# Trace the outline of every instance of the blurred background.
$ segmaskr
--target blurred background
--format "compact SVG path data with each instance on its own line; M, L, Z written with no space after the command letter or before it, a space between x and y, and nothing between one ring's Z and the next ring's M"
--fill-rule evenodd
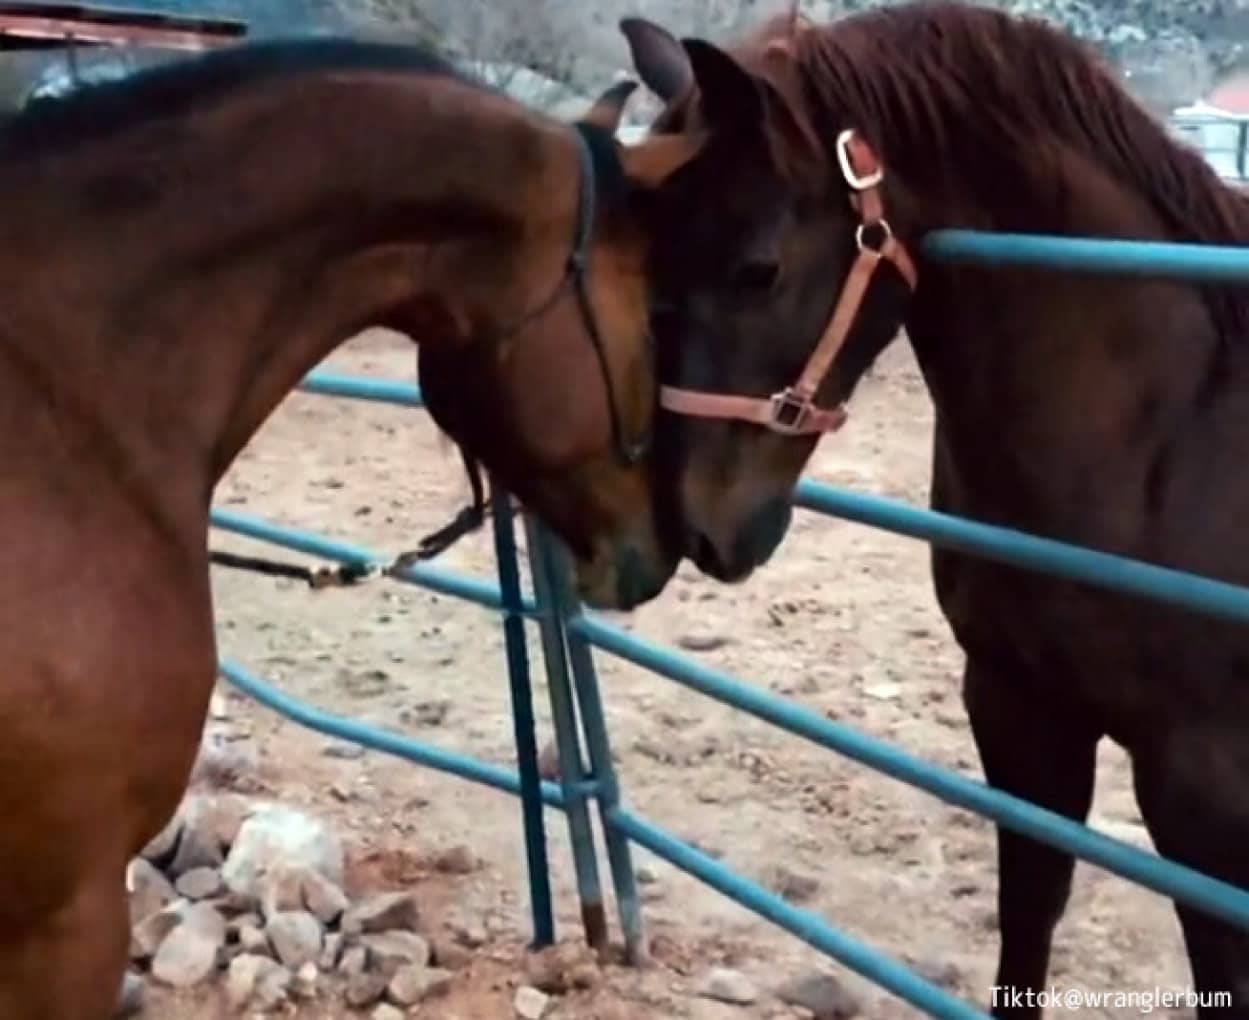
M604 86L628 71L628 54L616 26L621 15L650 16L676 32L724 40L767 15L788 9L787 0L111 0L77 5L170 14L232 18L245 22L252 38L342 32L424 41L524 102L560 117L575 117ZM1249 0L996 0L1000 7L1049 19L1096 45L1119 71L1131 91L1178 134L1201 149L1224 177L1245 180L1249 107ZM0 51L0 106L13 110L36 97L59 94L83 82L124 75L150 63L180 58L181 53L122 47ZM820 21L875 5L872 0L802 0L802 12ZM628 118L633 134L654 114L653 100L643 92L631 103ZM65 3L0 2L0 8L65 10Z

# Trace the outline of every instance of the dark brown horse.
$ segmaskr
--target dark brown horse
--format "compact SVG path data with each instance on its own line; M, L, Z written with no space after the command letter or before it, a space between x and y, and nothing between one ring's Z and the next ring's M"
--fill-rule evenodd
M688 555L715 578L740 580L769 558L787 530L793 488L821 432L836 429L859 378L904 324L937 411L931 503L942 510L1245 584L1249 579L1249 478L1243 466L1249 423L1249 294L1244 289L1135 278L1101 278L1050 271L934 264L919 257L919 240L929 230L951 227L1219 243L1249 243L1249 204L1138 107L1084 47L1042 24L972 7L940 3L887 8L820 27L776 22L729 54L701 40L678 43L654 24L625 22L639 74L668 104L657 132L711 132L704 151L661 190L658 342L668 415L659 429L671 462ZM937 598L966 656L965 700L988 781L1079 820L1091 806L1097 742L1107 735L1130 751L1140 807L1159 852L1238 885L1249 886L1249 633L1233 625L940 550L932 556ZM996 983L1021 989L1044 987L1053 931L1069 896L1073 858L1002 829L999 833L1001 955ZM1249 935L1182 907L1180 917L1197 986L1233 994L1237 1016L1249 1016Z
M0 398L3 444L0 695L0 1019L103 1020L112 1010L127 954L126 864L174 811L196 752L216 666L206 538L210 497L223 472L283 397L332 348L371 323L396 328L448 355L442 385L472 422L473 451L579 552L582 590L597 603L623 607L660 589L675 565L653 526L646 448L653 406L644 240L634 227L633 202L693 151L687 141L670 139L622 153L602 127L554 123L455 75L434 58L405 48L323 41L236 49L44 104L0 125ZM615 96L592 119L610 120Z

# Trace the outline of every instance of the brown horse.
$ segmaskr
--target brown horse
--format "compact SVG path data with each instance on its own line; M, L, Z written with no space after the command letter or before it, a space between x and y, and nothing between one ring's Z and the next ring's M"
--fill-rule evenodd
M928 230L953 227L1216 243L1249 242L1249 203L1144 112L1084 47L1047 26L987 9L935 2L882 9L817 28L777 21L729 53L700 40L678 41L641 20L623 23L641 77L668 103L656 132L710 131L704 151L662 188L656 329L665 417L656 436L670 461L687 554L715 578L738 581L768 559L787 529L794 486L821 433L838 427L858 379L904 324L937 411L931 503L942 510L1245 584L1249 579L1249 479L1242 468L1249 411L1249 294L1229 286L930 263L917 245ZM1241 886L1249 882L1249 634L1232 624L939 550L932 556L937 599L966 655L965 701L988 782L1081 821L1090 809L1097 743L1107 735L1131 752L1138 803L1160 853ZM1045 985L1053 931L1070 895L1072 857L999 828L1000 985L1033 990ZM1233 995L1232 1015L1249 1016L1249 934L1185 908L1178 909L1197 987ZM998 1001L997 1014L1037 1013Z
M444 385L474 422L474 452L579 552L582 590L596 603L624 607L659 590L676 564L651 523L649 456L643 444L654 412L643 238L634 226L633 203L694 151L683 139L620 151L603 128L618 95L574 130L458 77L436 59L406 48L329 40L237 48L38 105L0 125L0 404L5 410L0 515L6 537L0 583L6 680L0 689L0 1019L103 1020L112 1011L127 955L126 864L172 815L195 755L217 664L205 538L212 490L243 446L299 379L334 347L370 324L390 326L450 355Z

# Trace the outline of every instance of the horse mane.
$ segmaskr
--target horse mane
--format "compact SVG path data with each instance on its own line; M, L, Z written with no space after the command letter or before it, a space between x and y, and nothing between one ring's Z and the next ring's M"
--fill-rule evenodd
M308 38L240 44L191 58L143 69L122 79L84 85L63 96L37 99L16 113L0 120L0 159L28 158L90 141L102 139L150 121L180 117L204 105L266 80L300 74L346 70L390 70L432 75L493 92L487 85L464 73L435 52L421 46L330 38Z
M853 125L870 140L887 164L897 165L910 154L930 186L1002 195L1004 168L1036 180L1038 162L1055 143L1083 156L1141 196L1161 219L1173 241L1237 245L1249 240L1249 197L1224 183L1196 150L1171 138L1163 126L1134 99L1090 47L1045 22L950 0L924 0L865 12L817 27L782 16L769 22L733 53L774 82L824 145L825 156L832 160L832 141L840 130ZM1226 332L1249 333L1249 295L1243 287L1203 285L1218 327ZM952 165L939 157L960 141L986 154L985 159ZM776 74L785 64L793 74Z

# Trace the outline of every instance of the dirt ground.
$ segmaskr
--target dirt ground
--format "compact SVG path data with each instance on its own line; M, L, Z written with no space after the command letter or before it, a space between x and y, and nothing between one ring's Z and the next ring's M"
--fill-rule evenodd
M990 824L625 664L599 658L623 794L630 805L759 881L788 890L843 930L940 980L975 1004L987 1006L996 956L994 839ZM925 545L804 512L776 558L744 586L719 587L685 568L663 596L626 620L637 633L667 644L692 636L719 647L699 655L741 677L918 755L981 778L959 695L960 658L932 596ZM488 612L389 582L318 592L254 575L220 572L215 579L222 653L315 704L503 765L514 762L500 626ZM337 819L363 880L380 887L416 883L445 922L480 927L490 936L480 961L444 1001L418 1016L488 1020L511 1017L511 991L528 926L520 813L513 799L376 753L341 758L341 749L229 693L229 722L254 760L253 787ZM466 496L457 460L423 413L296 393L266 425L218 491L218 503L395 553L447 520ZM550 1016L584 1020L798 1017L769 994L781 981L815 972L834 973L862 1002L861 1016L884 1018L916 1015L914 1010L640 850L634 863L650 872L644 914L660 965L644 973L613 967L599 992L563 1001ZM1189 985L1179 932L1168 902L1081 863L1070 908L1057 934L1053 983L1102 991ZM927 495L931 410L907 348L896 344L856 397L851 426L823 443L811 472L820 479L923 505ZM1092 825L1147 848L1123 754L1105 747ZM411 379L415 357L405 341L370 333L337 352L327 368ZM581 935L563 817L547 813L560 937ZM705 968L723 963L751 976L764 994L755 1006L727 1006L694 994ZM493 561L488 531L447 552L443 564L489 578ZM458 879L434 874L427 861L461 843L483 860L483 869ZM150 1016L225 1016L211 1003L157 1001ZM540 742L549 738L544 686L538 683ZM215 545L255 552L258 546L217 533ZM347 1016L308 1006L300 1016Z

